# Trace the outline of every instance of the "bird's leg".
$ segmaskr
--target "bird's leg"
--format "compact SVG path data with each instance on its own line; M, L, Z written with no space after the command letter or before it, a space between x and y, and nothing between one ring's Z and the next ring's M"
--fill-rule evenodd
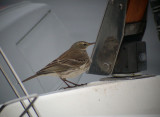
M65 81L70 83L76 86L82 86L78 84L77 84L65 79Z
M68 86L64 88L65 90L66 88L72 88L77 86L81 86L86 84L81 84L79 85L79 84L74 83L63 78L60 78ZM70 83L73 84L74 86L70 86L68 83ZM69 82L67 83L67 82Z
M65 81L70 83L76 86L80 86L87 85L87 83L83 84L77 84L65 79Z
M66 84L66 80L62 78L60 78L68 87L69 88L73 87L71 86L67 83Z

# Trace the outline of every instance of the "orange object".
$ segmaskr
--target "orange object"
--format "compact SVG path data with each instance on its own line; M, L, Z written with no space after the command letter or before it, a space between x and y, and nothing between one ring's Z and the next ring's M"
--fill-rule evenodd
M141 21L143 18L147 7L148 1L149 0L129 0L128 3L128 7L126 17L126 23L129 23Z

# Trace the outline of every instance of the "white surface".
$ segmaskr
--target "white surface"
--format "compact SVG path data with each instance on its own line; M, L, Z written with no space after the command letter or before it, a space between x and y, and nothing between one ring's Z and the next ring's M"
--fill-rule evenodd
M96 82L92 83L87 86L77 88L73 89L64 90L40 96L35 103L35 105L40 113L42 117L65 116L130 116L134 116L138 117L143 116L160 116L160 76L156 76L156 77L147 78L134 80L120 80L109 82L111 81L106 81ZM16 117L23 110L18 110L18 103L15 103L10 106L6 107L4 111L2 112L1 117L6 117L12 113L12 117ZM12 111L15 109L16 107L16 111Z

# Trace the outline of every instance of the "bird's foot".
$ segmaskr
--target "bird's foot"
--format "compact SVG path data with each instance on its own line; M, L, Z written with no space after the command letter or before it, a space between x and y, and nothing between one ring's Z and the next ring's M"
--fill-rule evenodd
M78 86L86 85L88 83L82 84L77 84L72 82L68 80L65 80L65 82L67 82L75 86L75 87ZM70 86L70 85L69 84L69 86Z
M73 88L77 86L66 86L68 87L63 87L63 89Z
M77 87L78 86L69 86L65 87L61 87L60 89L65 89Z
M59 88L62 89L74 88L80 86L87 85L87 83L83 84L74 84L74 86L67 85L69 86L65 87Z
M87 83L83 84L77 84L74 86L80 86L87 85Z
M77 84L68 80L61 78L60 79L68 86L66 87L59 88L62 89L73 88L79 86L86 85L88 83L84 84ZM72 84L74 86L69 85Z

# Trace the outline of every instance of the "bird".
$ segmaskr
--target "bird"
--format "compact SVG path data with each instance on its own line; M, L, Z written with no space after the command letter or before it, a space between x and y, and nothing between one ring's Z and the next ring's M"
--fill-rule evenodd
M26 81L30 80L39 76L43 76L47 75L56 76L60 78L67 86L67 88L73 88L71 87L81 86L81 83L80 85L72 82L66 79L69 78L74 78L79 75L85 72L89 69L91 62L91 60L89 56L88 55L86 50L88 46L95 44L95 42L91 43L83 41L79 41L77 42L76 42L66 51L56 59L51 62L43 68L38 71L32 76L29 77L22 81L22 82L26 82ZM72 85L72 86L70 85L71 83Z

